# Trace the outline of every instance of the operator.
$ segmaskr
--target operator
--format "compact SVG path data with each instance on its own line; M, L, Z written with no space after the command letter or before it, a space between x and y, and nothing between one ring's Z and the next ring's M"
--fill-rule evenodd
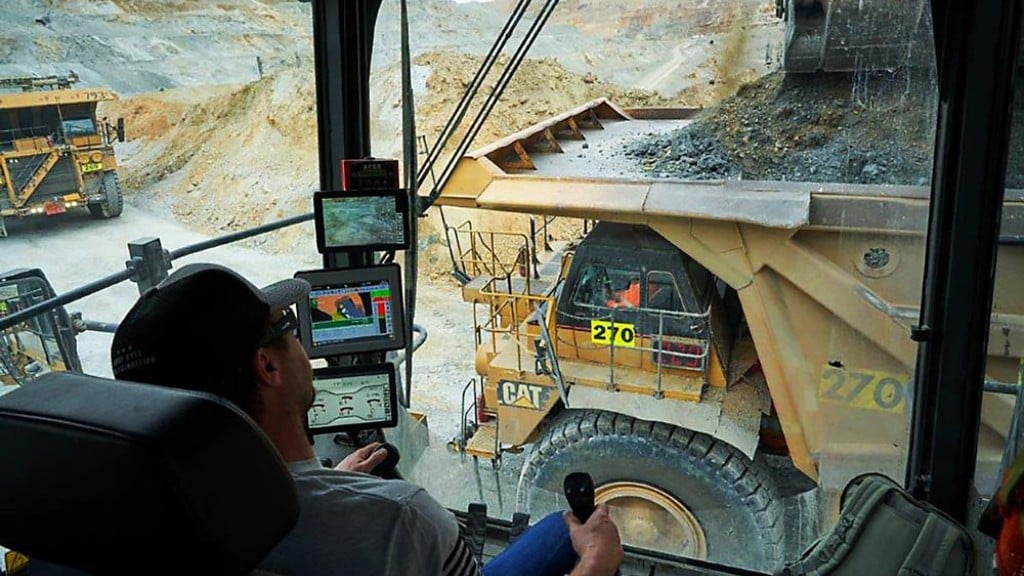
M616 290L612 292L612 296L607 300L606 304L608 308L638 308L640 301L640 278L634 275L631 279L627 288L622 290Z
M421 488L403 481L382 479L366 474L387 456L375 443L353 452L334 469L322 468L306 436L305 418L314 398L311 363L296 336L297 321L289 306L308 296L310 284L298 279L284 280L260 290L227 268L206 264L186 265L140 297L118 328L111 349L113 374L120 379L215 393L235 403L259 425L293 473L301 511L297 524L262 563L262 570L299 576L414 574L433 575L475 575L482 572L460 532L454 516ZM591 576L612 575L623 558L618 532L602 504L586 523L581 525L570 512L549 515L524 533L515 543L481 569L484 576L567 574Z

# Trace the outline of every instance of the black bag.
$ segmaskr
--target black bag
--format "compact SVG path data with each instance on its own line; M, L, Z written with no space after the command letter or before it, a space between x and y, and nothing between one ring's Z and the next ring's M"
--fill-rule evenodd
M854 479L846 487L841 498L841 513L835 527L811 546L798 561L789 564L777 574L781 576L961 576L974 574L974 550L972 541L965 529L947 515L928 504L917 501L892 480L880 474L865 474Z

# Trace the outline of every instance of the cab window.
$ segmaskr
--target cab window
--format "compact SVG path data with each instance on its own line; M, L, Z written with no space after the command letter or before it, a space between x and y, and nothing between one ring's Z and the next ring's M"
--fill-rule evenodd
M573 298L574 304L585 307L614 308L639 308L641 300L640 287L641 272L636 270L609 268L602 266L591 265L584 268L581 272Z
M684 311L682 297L678 286L674 278L670 273L663 271L650 271L647 276L647 302L645 308L656 310L674 311L679 312Z
M62 124L62 128L66 137L71 137L91 135L96 134L96 127L91 116L85 118L63 119Z

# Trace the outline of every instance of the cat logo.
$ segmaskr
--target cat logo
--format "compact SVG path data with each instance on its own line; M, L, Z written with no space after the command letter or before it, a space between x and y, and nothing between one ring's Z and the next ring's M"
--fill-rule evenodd
M499 384L499 402L503 405L534 410L543 410L547 403L550 392L550 388L542 386L528 384L511 381L501 381Z

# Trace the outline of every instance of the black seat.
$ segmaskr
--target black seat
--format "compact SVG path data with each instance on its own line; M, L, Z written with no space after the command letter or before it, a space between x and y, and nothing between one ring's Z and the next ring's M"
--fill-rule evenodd
M211 395L66 373L53 373L41 377L0 398L0 544L33 558L95 574L248 574L295 524L299 511L292 478L271 443L250 419L230 403Z

